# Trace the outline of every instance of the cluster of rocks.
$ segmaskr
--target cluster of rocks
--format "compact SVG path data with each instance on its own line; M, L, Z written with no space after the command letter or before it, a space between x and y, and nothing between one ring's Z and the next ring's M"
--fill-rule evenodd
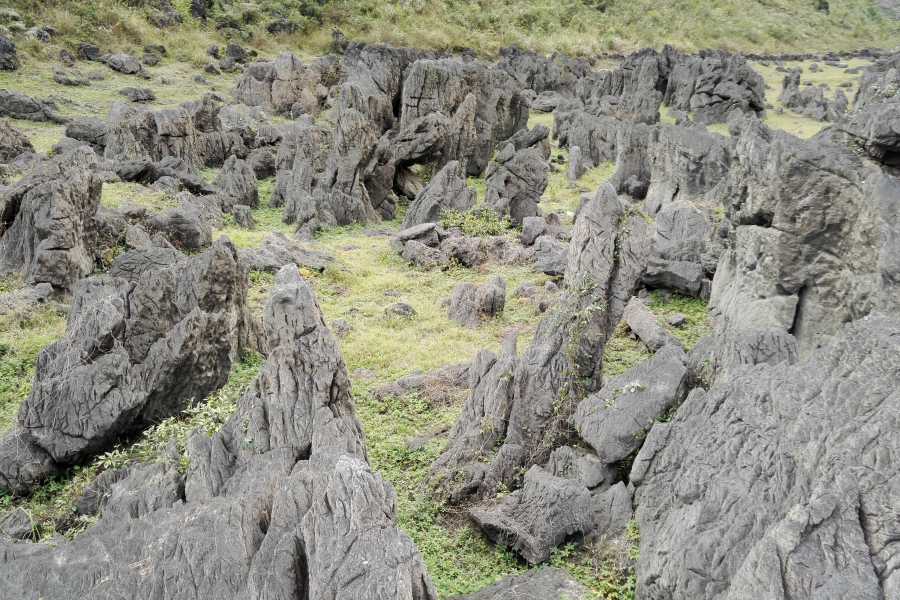
M498 354L483 349L469 367L469 395L443 454L432 464L428 479L437 498L453 504L472 498L468 512L487 534L534 564L547 560L551 548L574 536L601 539L620 533L634 511L642 529L637 592L646 598L712 598L725 594L760 597L781 589L803 598L825 585L842 595L865 588L872 597L890 596L896 584L888 563L895 549L875 537L896 518L884 501L898 472L893 457L874 465L869 457L895 454L887 432L898 409L900 308L896 259L898 181L883 154L866 161L846 145L846 124L806 141L742 117L731 121L731 141L697 126L616 124L616 172L579 210L567 256L562 296L540 323L530 348L519 358L512 335ZM687 352L634 294L645 285L709 297L717 332ZM621 318L653 356L608 381L597 368L608 336ZM888 58L868 69L861 94L896 75ZM860 109L890 111L892 98L877 98ZM638 177L647 196L635 197L625 181ZM628 457L634 458L625 482L617 482L619 469ZM503 488L516 489L498 502L491 499ZM812 422L834 423L806 434ZM850 557L836 568L835 556Z
M821 87L811 87L801 90L800 83L802 69L794 68L784 77L781 92L778 99L786 108L818 121L839 122L843 120L848 107L848 99L841 89L835 91L833 99L825 98L825 90Z
M137 102L114 102L107 118L71 120L51 159L37 154L24 133L0 122L0 162L25 174L18 182L0 181L0 269L21 273L39 296L71 296L65 334L40 352L33 387L0 445L0 491L18 493L219 390L244 347L265 349L266 361L226 424L211 436L194 431L186 441L187 474L174 444L159 463L108 471L87 486L75 511L98 522L70 543L30 544L28 515L16 510L0 520L0 581L15 597L436 597L421 555L397 522L395 490L369 467L346 365L299 265L322 270L335 259L274 232L246 251L211 233L229 216L238 225L253 229L259 179L275 176L270 204L304 236L321 227L394 219L401 195L411 202L393 246L407 261L422 266L530 263L556 279L554 302L527 282L514 291L545 313L522 355L511 330L497 353L482 349L472 361L406 377L376 392L383 396L469 388L463 408L427 478L436 499L466 507L487 535L535 565L566 539L609 539L635 517L641 529L637 593L644 598L797 597L890 596L900 589L895 557L897 451L891 437L900 409L900 205L897 53L881 58L863 73L849 117L807 141L763 126L764 84L741 55L644 50L624 58L618 70L593 72L587 62L505 48L497 64L399 48L354 44L334 32L337 52L305 65L291 52L251 64L243 47L229 45L225 57L244 67L229 104L215 93L156 112ZM570 180L603 161L615 162L614 174L579 202L571 232L538 206L548 181L551 134L570 149ZM687 351L640 299L652 288L708 299L716 332ZM447 304L448 318L473 328L505 310L507 284L497 279L457 286ZM502 236L480 239L442 226L442 211L470 212L479 200L465 177L485 175L484 208L522 228L520 244ZM584 596L587 592L561 571L545 569L508 578L470 597ZM100 207L102 185L108 181L138 182L174 196L179 205L154 214L140 206ZM606 343L623 321L651 356L614 378L603 377ZM798 71L785 78L782 102L822 119L846 113L815 90L800 90ZM255 326L247 302L249 269L277 272L260 326ZM56 115L46 103L2 90L0 114L43 121ZM136 75L144 67L126 55L100 57L86 44L78 55ZM92 275L101 246L126 244L103 275ZM529 106L554 111L554 127L526 127ZM678 126L658 123L661 103L675 110ZM704 124L728 120L731 137L708 132ZM268 124L267 111L292 117L290 124ZM199 176L205 166L220 169L212 183ZM398 302L388 312L410 317L410 306ZM157 8L170 21L174 10L166 1Z
M436 599L437 595L425 569L423 558L407 534L398 525L395 489L368 466L363 429L354 411L349 375L336 340L326 326L310 285L291 266L278 273L263 314L270 353L259 374L238 402L237 410L212 437L195 431L187 441L188 474L177 470L180 459L174 446L162 462L109 472L86 489L77 506L87 515L100 513L96 525L73 541L61 541L53 545L3 542L3 589L20 598L102 596L221 597L323 597L340 595Z

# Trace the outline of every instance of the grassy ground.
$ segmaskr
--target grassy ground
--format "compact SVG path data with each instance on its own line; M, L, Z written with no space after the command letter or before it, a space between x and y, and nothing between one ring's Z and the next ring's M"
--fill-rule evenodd
M263 52L273 53L278 47L291 47L318 54L330 47L332 26L339 26L352 39L424 48L457 49L468 47L490 54L511 43L546 53L556 51L585 55L611 50L624 51L670 43L685 51L711 47L747 51L770 51L856 48L868 45L896 45L897 22L885 17L872 0L771 0L764 3L753 0L547 0L466 0L396 0L381 2L366 0L301 1L286 3L264 0L252 2L216 2L206 27L189 17L187 0L172 1L186 19L183 25L158 31L146 18L155 14L150 1L84 0L13 0L9 3L24 17L25 26L49 22L58 29L58 42L69 47L81 40L90 40L112 50L133 50L146 43L164 43L192 61L203 62L203 48L231 37ZM292 34L267 35L263 27L277 17L285 17L296 26ZM34 42L26 44L29 50L39 51Z

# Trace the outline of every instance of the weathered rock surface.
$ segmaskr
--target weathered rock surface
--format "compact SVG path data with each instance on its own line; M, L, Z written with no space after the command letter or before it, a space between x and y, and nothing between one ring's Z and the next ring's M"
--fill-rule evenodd
M0 69L7 71L14 71L18 69L20 64L17 54L17 50L15 42L11 39L4 35L0 35Z
M678 401L678 396L685 373L685 353L679 344L667 345L651 357L614 378L598 392L581 402L571 420L581 437L592 446L603 463L609 465L618 463L640 447L644 436L656 420Z
M52 161L43 163L0 197L0 269L5 272L21 272L29 284L36 284L46 282L61 290L71 290L77 281L93 271L93 258L97 237L96 213L99 206L102 183L97 173L98 165L97 156L88 148L82 147Z
M591 592L576 580L572 576L566 569L554 567L544 567L508 576L497 582L474 593L461 596L451 596L447 600L519 600L525 598L541 598L565 600L585 600L590 597Z
M413 393L429 400L434 403L440 403L449 401L454 393L464 391L468 386L471 361L449 365L432 371L410 373L393 382L374 388L373 393L380 399L386 399L390 397L400 397Z
M717 381L727 381L741 372L742 367L763 364L775 365L796 363L800 358L796 340L791 334L778 329L759 330L751 329L727 329L719 331L707 348L697 347L690 353L693 359L688 361L692 376L700 386L708 389ZM702 360L701 364L690 364L698 360Z
M119 435L137 431L204 398L225 383L233 361L238 358L249 334L249 310L246 303L246 279L233 244L221 237L208 251L187 259L174 250L152 246L127 252L115 260L111 273L81 280L76 287L65 335L40 351L32 390L20 408L17 429L7 435L21 435L24 442L39 445L56 463L74 464L110 445ZM8 480L7 488L27 484ZM4 456L3 461L19 458Z
M230 212L233 205L244 205L255 208L259 203L258 190L254 171L246 161L239 159L232 155L226 159L222 167L213 182L217 189L217 194L225 211Z
M499 356L487 351L481 351L470 369L470 394L453 428L445 451L432 465L428 477L438 498L454 503L469 495L485 497L495 494L501 483L511 485L516 469L531 464L544 464L574 405L559 411L560 390L570 390L574 393L589 393L599 389L602 376L599 358L646 266L647 246L647 223L640 217L624 215L624 208L610 184L605 183L582 211L575 225L569 249L565 291L557 303L541 321L531 344L521 358L516 356L515 337L507 338ZM488 462L488 457L502 439L498 453Z
M212 242L212 230L208 221L203 217L199 211L188 208L168 208L148 218L144 222L150 232L158 232L163 234L170 243L185 250L195 250L207 248Z
M513 226L521 226L524 217L538 216L539 212L537 205L548 183L549 166L539 151L533 148L528 148L515 152L514 147L510 144L497 156L496 161L489 166L486 176L485 204L493 209L500 216L509 217Z
M472 517L494 541L507 545L532 565L548 560L551 550L573 534L582 534L592 529L594 512L590 494L584 486L575 481L552 476L538 466L534 466L525 474L523 488L506 496L494 507L471 510Z
M106 62L107 66L116 71L126 74L137 74L142 68L137 58L126 53L118 53L111 56Z
M475 327L485 321L493 318L502 313L505 306L506 283L503 278L498 276L487 284L480 284L464 283L457 285L454 289L448 309L448 316L457 323L470 327Z
M870 66L866 68L860 79L852 110L847 121L840 125L841 130L870 157L893 170L895 175L900 171L900 104L900 98L894 90L900 89L900 53L895 53L880 59Z
M251 270L263 270L275 273L285 266L292 264L301 267L317 270L322 270L327 266L335 261L334 256L319 250L311 250L287 238L284 233L275 231L268 234L263 238L258 247L243 250L239 252L242 264Z
M444 160L456 160L462 162L468 175L479 175L484 171L497 144L525 127L528 116L528 107L513 79L504 71L489 67L477 60L465 61L456 57L438 60L417 60L411 67L404 81L401 99L401 123L405 125L432 112L438 112L447 117L453 117L471 94L474 100L472 110L465 115L469 123L464 125L462 113L450 131L461 132L467 128L475 128L474 141L465 133L451 133L457 141L463 139L468 141L454 145L458 154L446 156Z
M837 90L832 101L825 97L824 89L818 86L801 89L800 84L802 69L795 68L783 78L782 89L778 99L786 108L818 121L824 121L839 122L843 120L848 106L848 100L841 90Z
M295 104L299 104L303 113L317 114L321 109L331 87L337 82L340 71L339 59L333 55L327 55L313 61L309 66L305 66L292 52L281 52L271 62L257 62L247 65L242 74L235 82L233 93L234 100L249 106L258 106L271 107L279 114L290 115ZM235 57L241 63L242 59Z
M643 208L651 216L655 216L665 205L678 200L686 200L697 204L712 205L724 203L729 189L728 179L731 163L731 145L728 138L697 127L690 128L659 124L650 131L648 148L650 175L649 185Z
M711 245L713 228L707 217L690 202L685 199L667 203L657 215L651 230L648 268L643 280L648 287L669 289L688 295L696 295L700 293L704 275L702 257Z
M52 105L16 91L10 91L5 89L0 89L0 116L17 119L37 121L49 121L61 124L68 122L68 118L57 115Z
M20 540L32 537L33 533L33 525L31 517L23 508L19 507L5 514L0 520L0 539L6 538L13 540Z
M255 229L256 224L249 206L240 204L236 204L231 207L234 223L238 226L250 230Z
M0 163L6 163L11 161L23 153L34 153L34 147L25 133L5 120L0 120Z
M476 204L476 193L474 188L466 185L465 175L461 163L452 160L436 174L411 204L404 218L401 229L405 229L425 223L441 223L440 211L445 208L463 212Z
M896 218L900 196L900 180L865 165L853 152L822 139L802 140L783 132L775 132L754 120L733 122L738 139L732 171L735 184L725 211L733 229L728 233L729 245L719 261L709 303L720 326L737 329L779 328L796 336L801 355L827 343L842 324L877 310L900 314L900 264L896 259L900 242L900 224Z
M630 482L637 486L637 519L642 529L636 593L642 598L855 597L878 598L894 596L899 577L891 566L897 543L889 533L897 522L892 496L896 494L897 453L891 432L897 425L900 327L894 319L875 313L846 326L829 345L813 352L808 359L794 365L757 366L730 380L717 382L707 393L697 389L679 409L672 423L655 425L635 463Z
M120 90L119 93L127 97L132 102L138 102L140 103L152 101L156 99L155 95L152 89L148 88L141 88L127 87Z
M651 352L656 352L668 344L682 345L679 341L662 326L641 300L635 297L630 300L626 306L623 316L625 322L647 348Z
M149 156L154 162L167 158L178 159L189 173L197 173L203 164L200 152L199 136L191 112L184 107L151 111L140 105L114 101L110 107L104 156L109 159L119 161L134 160Z

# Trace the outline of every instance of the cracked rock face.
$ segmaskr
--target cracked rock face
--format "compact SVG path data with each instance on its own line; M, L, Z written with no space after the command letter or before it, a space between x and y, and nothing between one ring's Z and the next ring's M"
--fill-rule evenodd
M773 131L753 119L734 123L740 129L732 172L734 193L726 206L726 215L732 224L729 246L721 255L712 285L710 306L720 325L729 328L779 328L795 335L802 355L826 344L842 325L876 310L893 311L900 309L900 263L897 259L900 244L900 225L895 217L900 199L900 180L866 165L851 151L824 140L801 140L781 131Z
M410 206L404 218L401 230L425 223L441 223L441 209L448 208L462 213L476 204L476 193L474 188L466 185L465 175L459 162L451 161L438 172L418 195Z
M636 593L643 598L688 598L731 599L755 597L830 598L892 598L900 588L900 575L893 565L899 550L895 539L898 453L893 434L900 412L900 327L894 319L875 313L843 328L831 343L797 364L761 365L713 385L710 391L694 390L671 423L654 426L637 460L631 479L636 486L637 519L642 529Z
M222 386L249 335L249 311L246 301L247 282L234 245L223 236L208 251L189 258L172 249L151 246L126 252L113 263L112 274L82 279L75 288L66 331L60 339L44 347L38 357L34 385L19 411L16 428L4 436L3 475L7 489L31 485L61 465L78 463L111 445L121 435L136 432L199 401ZM20 455L12 454L22 444L36 448Z
M29 284L49 283L60 290L71 290L77 281L92 272L94 250L97 240L96 212L99 207L102 183L98 174L98 159L89 148L82 147L50 162L41 164L0 198L0 269L6 272L21 272Z
M72 541L49 545L3 543L0 576L5 590L21 598L89 596L96 598L142 597L197 600L210 597L323 599L341 597L434 600L438 597L427 575L422 557L407 534L396 525L397 509L394 488L368 467L362 425L354 415L349 376L334 336L328 330L312 289L291 266L279 271L263 316L271 353L228 421L212 437L194 433L186 443L190 468L185 479L168 462L136 468L102 484L101 515L95 526Z
M536 465L525 474L523 488L504 497L500 504L490 508L471 510L472 517L495 542L507 544L532 565L548 560L551 549L559 545L568 535L589 531L593 523L593 509L590 492L579 482L552 476Z
M498 215L509 218L513 226L521 226L524 218L536 216L540 213L537 205L548 183L549 165L539 151L534 148L528 148L515 152L514 147L511 143L500 154L495 162L489 166L486 179L485 204L491 207Z

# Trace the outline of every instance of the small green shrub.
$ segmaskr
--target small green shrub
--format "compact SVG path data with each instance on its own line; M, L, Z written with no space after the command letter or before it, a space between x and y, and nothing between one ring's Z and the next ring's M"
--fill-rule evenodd
M446 228L459 227L466 235L478 237L486 237L500 235L506 232L510 225L509 220L501 217L488 206L482 204L461 212L448 208L442 209L441 214L442 225Z

